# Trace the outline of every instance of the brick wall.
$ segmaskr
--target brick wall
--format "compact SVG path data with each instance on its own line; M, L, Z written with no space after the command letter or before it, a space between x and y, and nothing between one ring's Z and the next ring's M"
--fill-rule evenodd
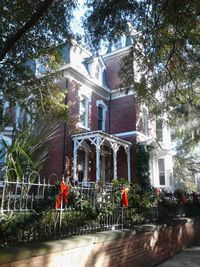
M71 135L80 131L87 131L84 129L77 129L77 123L79 120L79 99L78 92L81 85L77 81L70 80L67 84L68 93L67 96L67 105L69 106L67 127L65 135L66 144L64 144L64 126L63 122L60 126L59 134L53 139L49 145L49 157L45 165L42 175L48 177L52 173L56 173L60 179L62 177L63 163L64 157L63 152L66 151L65 162L65 172L67 177L73 177L73 143L71 137ZM103 100L107 106L106 119L106 127L105 131L109 133L116 133L132 131L136 129L135 101L134 96L128 96L127 96L109 101ZM102 100L102 98L93 92L91 98L91 107L89 115L89 126L92 131L98 130L98 109L96 103L98 100ZM118 152L118 178L127 177L127 168L126 153L122 150ZM88 168L88 180L95 180L96 172L95 150L93 154L90 158L90 162ZM131 169L132 177L135 177L135 151L134 147L135 139L130 141L134 143L131 149ZM110 168L110 179L114 178L113 177L112 165ZM115 61L119 64L118 60L115 57ZM110 77L111 80L117 77ZM112 71L114 72L116 76L116 71ZM64 83L63 86L67 86Z
M60 123L59 129L55 136L48 144L48 157L44 164L43 169L41 173L41 177L45 177L48 178L51 174L55 173L60 180L62 177L62 171L63 159L64 139L64 123Z
M121 57L117 56L118 57L112 57L105 59L104 60L106 64L107 69L106 67L107 80L108 84L111 89L115 89L119 87L120 87L121 80L119 74L120 69L120 65Z
M111 133L118 133L123 132L134 131L136 126L135 108L134 101L134 96L130 95L132 96L128 96L121 98L113 99L111 102L110 111L111 109L110 117L111 121L110 126Z
M64 240L44 242L35 244L29 244L23 247L4 249L0 249L0 267L24 267L28 266L35 267L41 266L46 267L59 267L63 266L78 267L152 267L168 258L189 245L193 244L200 239L200 219L193 220L187 219L186 221L172 226L146 226L140 227L140 231L134 230L119 230L108 232L99 233L91 235L77 236Z
M65 128L64 126L64 122L60 123L58 132L56 133L54 138L49 142L48 147L49 149L48 154L48 158L46 161L41 174L42 177L48 177L52 174L55 173L60 180L62 178L63 162L63 157L64 145L66 145L65 152L66 150L66 163L67 171L65 167L64 167L69 177L71 174L73 160L72 156L73 151L72 142L70 135L76 131L76 125L78 121L79 109L78 92L79 84L73 81L69 81L67 85L68 92L67 95L67 104L69 108L68 111L68 118L66 130L66 144L64 141L64 132ZM62 82L64 83L58 85L63 89L66 85L66 82Z

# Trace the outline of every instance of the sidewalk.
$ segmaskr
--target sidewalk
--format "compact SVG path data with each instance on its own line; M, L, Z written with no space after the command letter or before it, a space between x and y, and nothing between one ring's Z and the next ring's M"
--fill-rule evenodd
M185 249L174 256L173 257L158 265L156 266L159 267L200 267L200 246L195 246Z

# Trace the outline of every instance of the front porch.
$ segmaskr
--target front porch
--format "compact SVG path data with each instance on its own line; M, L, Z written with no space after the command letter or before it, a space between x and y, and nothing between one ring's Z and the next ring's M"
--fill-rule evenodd
M118 177L118 165L117 161L118 153L119 149L123 148L125 152L126 156L123 160L126 160L126 172L125 176L127 177L129 182L131 181L130 148L132 144L129 142L110 134L106 133L102 131L91 131L93 132L88 132L76 134L77 135L72 135L72 139L74 143L73 152L73 156L74 160L73 165L73 179L78 181L79 177L78 169L78 157L81 150L86 152L85 163L86 167L85 166L86 171L88 167L88 154L91 153L91 147L93 146L95 149L95 163L96 175L95 180L98 181L101 179L106 180L105 169L107 165L107 168L112 168L113 174L112 178L117 179ZM112 160L111 165L108 161L105 154L109 154L112 156ZM87 181L87 170L82 178Z

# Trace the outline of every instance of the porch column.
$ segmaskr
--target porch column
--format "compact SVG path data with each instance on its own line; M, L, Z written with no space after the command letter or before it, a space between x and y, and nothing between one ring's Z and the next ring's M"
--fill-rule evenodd
M131 168L130 163L130 147L128 147L126 148L127 160L127 167L128 177L128 181L131 182L131 170L130 166Z
M117 176L117 152L119 148L119 145L115 143L112 145L113 153L113 169L114 179L115 179L119 178Z
M73 177L74 180L77 180L77 150L78 150L77 146L77 142L78 141L74 140L74 145L73 152L74 162Z
M96 181L99 181L100 179L100 138L98 135L96 142Z

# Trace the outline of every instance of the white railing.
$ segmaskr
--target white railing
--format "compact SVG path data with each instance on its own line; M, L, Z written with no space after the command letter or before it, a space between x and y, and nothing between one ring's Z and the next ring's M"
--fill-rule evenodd
M48 177L48 179L44 178L41 179L40 174L35 171L30 172L30 174L22 177L23 178L14 178L18 176L11 174L16 174L14 169L7 170L2 180L1 176L0 187L0 213L11 211L21 211L26 210L24 211L32 210L34 203L44 198L45 192L48 188L55 187L55 185L58 180L56 174L53 174Z

